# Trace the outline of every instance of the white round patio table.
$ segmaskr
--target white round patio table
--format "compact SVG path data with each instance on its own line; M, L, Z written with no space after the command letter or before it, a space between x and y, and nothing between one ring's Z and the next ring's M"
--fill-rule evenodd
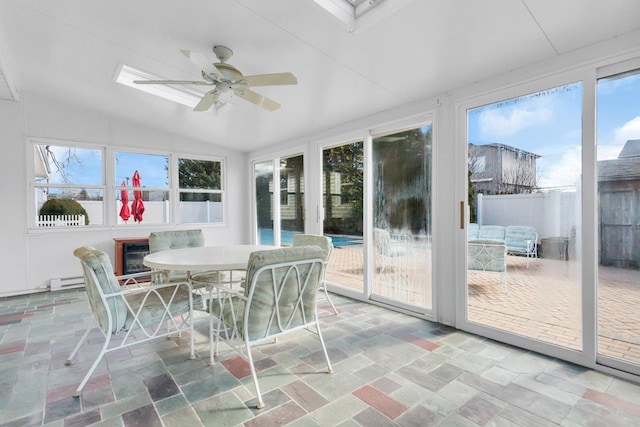
M245 270L251 253L257 251L278 249L278 246L260 245L226 245L222 246L209 246L175 249L157 252L146 255L143 260L144 265L151 268L161 270L177 270L195 272L209 270L227 271L228 270Z

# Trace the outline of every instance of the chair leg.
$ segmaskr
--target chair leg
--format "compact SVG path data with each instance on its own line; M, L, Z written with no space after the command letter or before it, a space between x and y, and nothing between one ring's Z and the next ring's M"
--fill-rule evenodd
M78 398L82 390L88 381L102 359L108 348L111 338L111 334L106 334L105 341L99 354L92 365L87 373L74 393L73 397Z
M327 364L327 372L329 373L333 373L333 371L330 360L328 354L320 328L319 322L316 321L316 328L317 334L319 338Z
M81 346L87 338L90 331L93 327L93 321L91 321L89 325L83 334L81 338L77 344L68 357L69 358L65 361L65 365L68 366L72 364L72 360Z
M213 321L213 317L214 317L213 313L209 313L209 354L209 363L211 367L214 363L214 336L213 327L214 329ZM217 352L219 329L216 335L215 347L215 354Z
M331 306L333 310L335 315L338 315L338 311L335 306L330 297L329 296L326 286L323 286L322 289L324 292L327 300Z
M251 352L250 344L245 340L246 351L251 373L256 391L257 398L258 402L256 406L257 409L262 409L265 405L261 395L261 393L258 382L257 375L254 364Z
M195 358L195 346L194 325L193 307L192 303L193 305L192 299L190 302L191 306L190 315L189 313L190 333L190 360L194 360Z

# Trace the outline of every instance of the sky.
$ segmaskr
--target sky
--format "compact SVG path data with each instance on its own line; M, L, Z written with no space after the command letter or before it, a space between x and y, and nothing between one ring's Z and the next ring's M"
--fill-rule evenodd
M116 152L115 157L115 185L120 185L124 182L132 186L131 178L137 169L141 177L141 186L149 188L166 188L168 184L168 156L125 152ZM102 150L49 146L49 150L53 155L49 157L50 164L54 158L61 164L71 162L74 167L62 167L66 174L67 182L80 185L86 184L93 185L102 185ZM65 180L57 167L52 164L49 179L49 183L64 183Z
M501 143L532 152L541 156L537 161L539 187L556 187L576 185L581 173L582 98L582 83L577 83L473 109L468 112L468 142L479 144ZM628 139L640 139L640 74L599 80L597 88L597 134L598 160L615 159Z

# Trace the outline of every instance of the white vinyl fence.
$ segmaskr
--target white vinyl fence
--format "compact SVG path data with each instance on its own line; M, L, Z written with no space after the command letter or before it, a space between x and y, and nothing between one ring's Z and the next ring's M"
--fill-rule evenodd
M76 226L85 226L85 215L39 215L37 219L36 227L53 227Z
M540 238L555 237L576 238L576 232L581 228L580 213L579 208L580 204L577 198L577 192L550 191L540 193L500 195L478 195L477 204L477 222L481 225L501 225L506 226L513 225L530 226L535 228Z

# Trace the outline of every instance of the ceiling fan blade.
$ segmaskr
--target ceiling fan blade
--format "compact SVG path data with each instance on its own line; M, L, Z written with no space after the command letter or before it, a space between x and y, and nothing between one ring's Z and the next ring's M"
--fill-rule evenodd
M291 73L281 73L267 74L248 76L244 76L243 79L247 82L248 86L258 86L281 85L290 85L297 84L297 78Z
M220 92L217 90L212 90L204 95L198 104L194 107L194 111L206 111L215 103L219 96Z
M137 80L132 83L139 84L155 84L176 85L211 85L211 83L204 81L177 80Z
M204 54L198 52L187 50L181 50L182 53L192 62L196 65L206 74L210 76L215 76L219 78L223 77L222 73L210 62Z
M255 92L245 88L233 90L237 96L257 105L264 109L268 111L274 111L280 108L280 104Z

